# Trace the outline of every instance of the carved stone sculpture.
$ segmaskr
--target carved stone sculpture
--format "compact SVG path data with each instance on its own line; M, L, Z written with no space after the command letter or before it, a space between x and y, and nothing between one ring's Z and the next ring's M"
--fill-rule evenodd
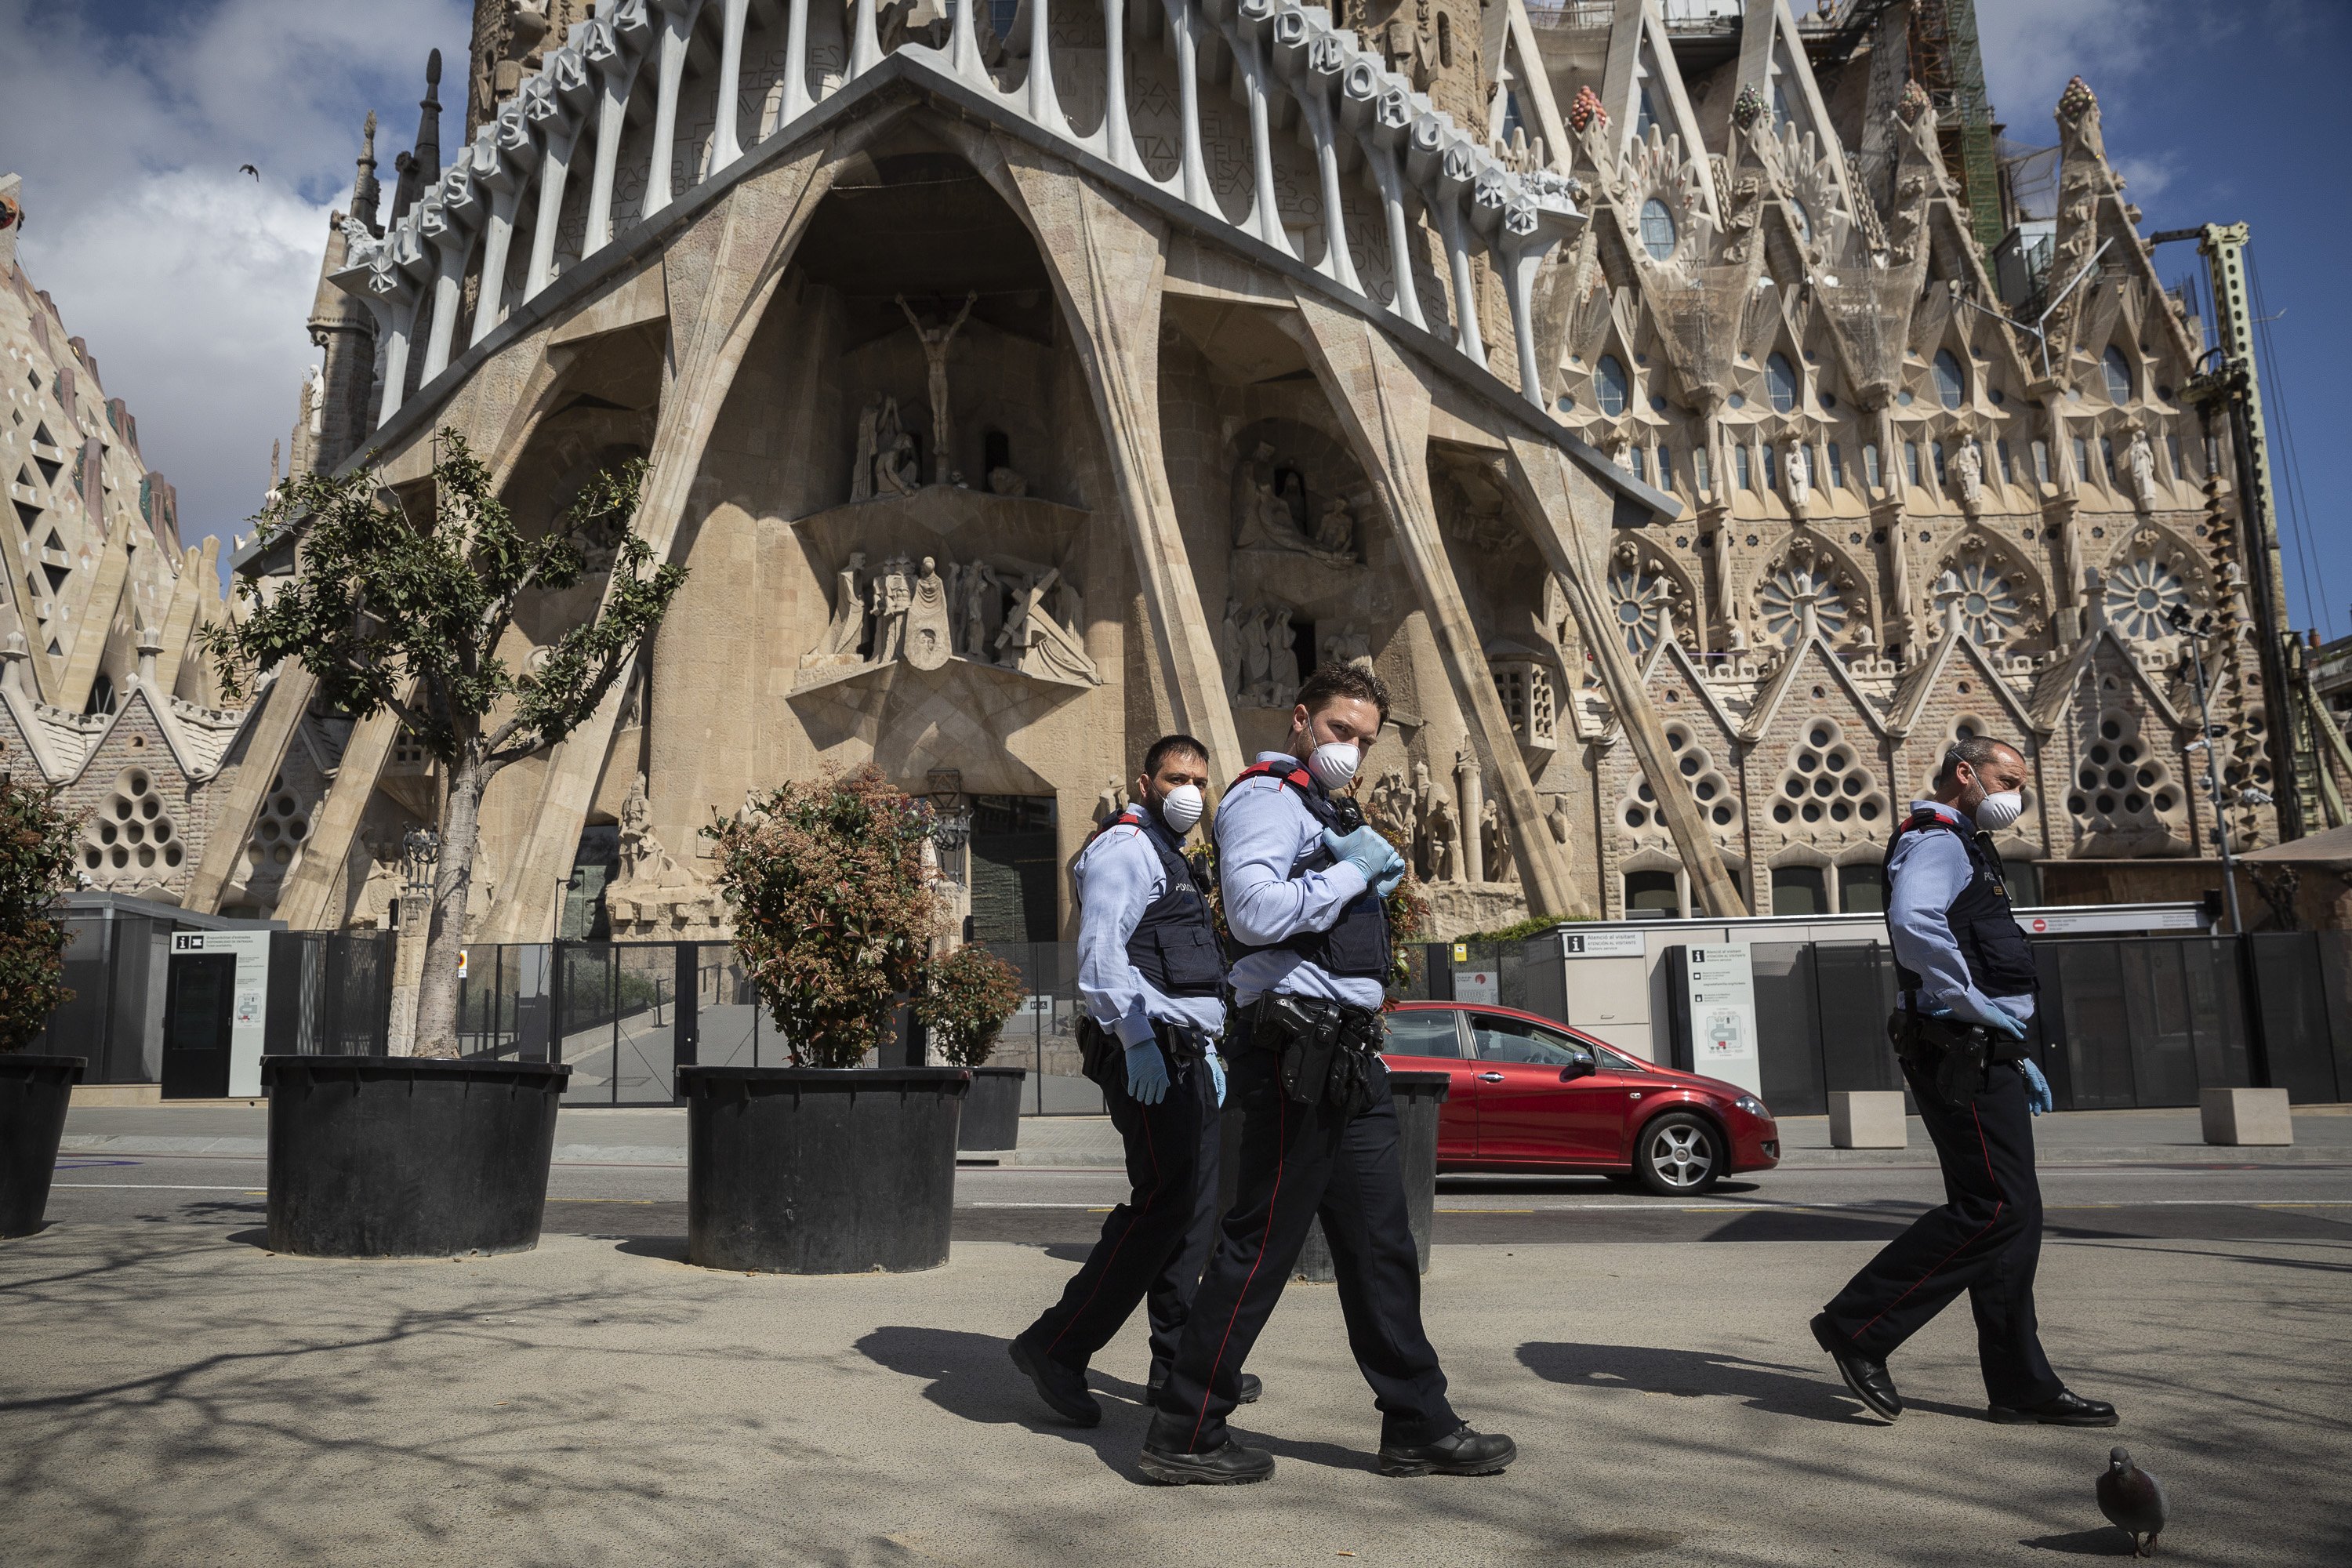
M919 571L911 584L909 604L906 618L905 656L908 663L919 669L935 669L944 665L952 655L952 626L947 583L936 571L934 558L927 556L921 559Z
M878 664L895 661L904 651L907 613L911 601L908 558L900 555L890 557L873 582L871 596L876 622L872 662Z
M896 301L916 332L927 360L929 396L932 412L933 470L935 482L948 483L953 443L946 356L953 338L968 319L979 295L972 290L953 322L943 328L924 328L902 295Z
M838 574L833 617L819 653L830 656L855 655L864 639L866 626L866 585L862 574L866 557L862 552L853 552Z
M1431 804L1425 825L1428 846L1428 869L1430 881L1450 882L1461 880L1458 850L1460 829L1453 809L1441 796Z
M1973 434L1966 434L1962 438L1949 466L1951 476L1965 511L1972 517L1980 510L1984 496L1982 450Z
M1077 631L1059 622L1047 609L1046 601L1061 579L1059 569L1049 569L1039 580L1016 593L1014 608L995 641L1005 656L1000 660L1034 678L1068 684L1097 685L1101 680ZM1065 595L1075 605L1075 595L1065 589Z
M1269 636L1270 610L1261 605L1243 626L1240 695L1244 705L1257 707L1273 706L1272 651Z
M1356 521L1351 510L1341 498L1334 496L1327 502L1322 515L1318 521L1315 540L1316 547L1325 554L1352 562L1356 559L1355 551Z
M1001 603L1001 584L987 563L976 561L964 568L959 587L960 612L956 651L968 658L987 662L991 656L989 620L992 613Z
M2126 453L2124 466L2129 489L2136 506L2144 513L2152 513L2159 503L2156 485L2156 461L2153 447L2145 426L2134 424Z
M1811 499L1811 471L1810 459L1805 444L1801 440L1792 440L1788 444L1785 466L1786 497L1792 510L1801 515L1809 506Z
M1292 621L1293 611L1287 607L1276 607L1270 612L1267 623L1267 636L1272 691L1267 706L1281 708L1293 704L1301 680Z
M1021 497L1028 494L1028 485L1024 478L1009 467L1000 466L990 470L987 476L987 485L992 493L1007 497Z
M886 400L878 394L862 410L859 418L856 453L852 476L851 500L856 501L871 499L875 492L875 463L879 451L879 430Z
M1097 826L1107 824L1123 812L1126 805L1125 786L1119 779L1112 777L1098 795L1092 818Z
M1352 666L1370 671L1373 667L1369 639L1365 633L1352 626L1340 626L1322 638L1320 656L1322 663Z
M1507 824L1495 801L1490 799L1485 803L1482 816L1482 857L1489 881L1515 884L1518 878Z
M1228 697L1239 698L1246 689L1244 652L1247 637L1246 615L1237 597L1229 595L1219 631L1219 649Z

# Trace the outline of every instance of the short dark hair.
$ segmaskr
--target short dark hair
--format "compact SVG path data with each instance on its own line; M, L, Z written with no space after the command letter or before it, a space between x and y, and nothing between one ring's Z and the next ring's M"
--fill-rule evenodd
M1373 671L1355 663L1327 663L1317 668L1299 687L1296 700L1306 707L1310 716L1333 700L1342 699L1366 701L1374 704L1384 724L1388 719L1391 697L1384 683Z
M1148 778L1156 776L1163 763L1171 757L1198 757L1205 765L1209 759L1209 753L1204 744L1191 735L1179 732L1162 736L1149 748L1143 761L1143 775Z
M2009 743L1983 735L1969 735L1955 742L1945 751L1932 786L1938 791L1949 788L1956 781L1958 765L1964 763L1979 772L2003 752L2018 755L2022 761L2022 752Z

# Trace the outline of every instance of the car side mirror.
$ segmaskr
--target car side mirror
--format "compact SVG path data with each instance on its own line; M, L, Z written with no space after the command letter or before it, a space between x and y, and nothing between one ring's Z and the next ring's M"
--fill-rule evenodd
M1574 1058L1560 1070L1560 1081L1566 1082L1594 1074L1597 1070L1595 1060L1589 1055Z

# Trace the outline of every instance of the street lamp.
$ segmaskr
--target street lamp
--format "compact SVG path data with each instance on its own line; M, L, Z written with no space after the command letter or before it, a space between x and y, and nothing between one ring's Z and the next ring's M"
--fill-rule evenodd
M965 882L963 852L971 836L971 814L968 798L961 790L960 769L935 769L928 772L926 798L933 808L932 838L938 851L942 873L960 885Z
M428 908L434 892L440 848L436 833L430 829L416 826L408 830L401 840L404 872L403 906L404 919L418 900Z
M2235 881L2234 865L2218 755L2212 740L2225 731L2217 728L2210 718L2202 654L2205 637L2211 634L2212 616L2192 617L2185 604L2175 603L2166 613L2167 622L2186 640L2200 718L2200 738L2187 749L2205 751L2209 791L2215 811L2217 841L2223 872L2225 900L2233 936L2244 931Z

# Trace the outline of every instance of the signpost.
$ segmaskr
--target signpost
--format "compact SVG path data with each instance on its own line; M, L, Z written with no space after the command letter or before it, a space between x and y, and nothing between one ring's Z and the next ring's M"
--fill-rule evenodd
M1750 949L1743 944L1675 945L1667 950L1673 985L1675 1039L1678 1067L1738 1084L1753 1094L1762 1091Z

